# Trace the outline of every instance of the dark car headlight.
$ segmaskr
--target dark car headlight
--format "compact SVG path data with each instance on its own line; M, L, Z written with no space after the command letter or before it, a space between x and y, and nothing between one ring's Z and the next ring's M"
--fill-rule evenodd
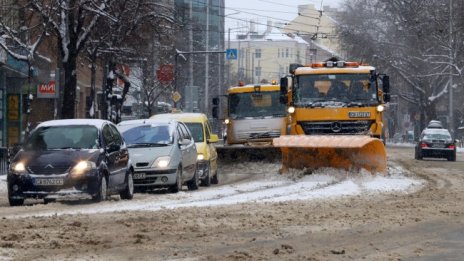
M94 162L88 161L80 161L73 167L71 171L71 175L77 175L75 176L81 175L91 170L96 168L96 164Z
M22 162L15 162L17 163L13 163L11 167L12 172L18 175L20 175L26 173L27 173L27 171L24 163Z

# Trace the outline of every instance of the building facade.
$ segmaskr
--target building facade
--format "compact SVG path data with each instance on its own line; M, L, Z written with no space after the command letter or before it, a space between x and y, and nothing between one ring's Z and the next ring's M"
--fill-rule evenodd
M185 111L197 111L210 114L210 106L212 97L219 95L224 82L224 4L224 0L175 0L175 6L177 18L183 25L177 36L175 45L179 52L175 58L175 83L177 91L181 94L180 106Z
M315 4L309 4L307 5L298 5L298 11L299 15L284 27L285 32L299 35L309 43L309 63L326 60L331 57L336 56L342 58L346 56L341 49L338 38L336 29L337 23L336 19L337 13L337 9L325 6L320 10L316 9Z
M282 32L277 26L275 26L269 21L266 26L260 26L251 21L248 27L239 31L234 32L227 36L228 45L233 49L237 49L237 59L228 60L227 64L230 71L227 72L229 76L228 86L236 86L239 82L243 82L247 84L278 82L280 78L288 73L288 68L291 63L298 63L303 64L308 62L308 43L300 37L294 34Z

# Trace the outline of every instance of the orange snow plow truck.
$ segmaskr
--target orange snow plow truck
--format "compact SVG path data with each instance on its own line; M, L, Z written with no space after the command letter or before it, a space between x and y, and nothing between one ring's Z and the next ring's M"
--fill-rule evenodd
M281 93L280 102L287 104L288 112L286 134L273 139L273 145L282 149L282 167L281 172L286 172L289 168L314 170L323 167L340 168L350 170L363 168L373 173L386 171L386 153L383 139L384 135L382 114L385 108L384 104L390 101L389 88L389 77L377 73L374 67L354 62L340 61L334 57L326 61L309 65L290 64L290 75L281 79L280 88Z

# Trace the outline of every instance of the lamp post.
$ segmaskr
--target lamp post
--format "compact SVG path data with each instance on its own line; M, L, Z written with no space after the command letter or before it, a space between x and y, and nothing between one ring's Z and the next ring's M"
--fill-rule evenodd
M230 49L230 36L231 30L242 29L247 27L245 26L240 26L242 27L228 28L228 34L227 49ZM230 71L231 63L229 59L227 61L228 66L227 79L226 84L227 82L227 86L230 86ZM238 12L236 13L232 13L235 14L240 13ZM238 50L239 53L241 51L239 50ZM239 59L239 57L236 58ZM231 15L233 14L228 14ZM240 39L239 42L240 44ZM239 48L240 49L240 45Z
M452 65L454 61L453 56L453 45L452 30L453 30L452 26L453 16L452 9L453 11L452 4L452 0L449 0L449 14L450 12L449 21L449 58L450 62L449 67L449 116L449 122L448 126L453 138L455 137L454 132L454 127L453 102L453 84L452 69Z

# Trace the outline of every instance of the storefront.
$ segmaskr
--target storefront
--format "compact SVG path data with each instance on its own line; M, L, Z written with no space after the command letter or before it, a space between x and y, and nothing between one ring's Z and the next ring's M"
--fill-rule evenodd
M22 142L24 138L25 120L28 114L26 106L28 97L32 94L36 94L37 84L41 78L44 78L45 70L40 68L48 68L50 64L46 61L41 61L41 65L36 67L29 66L27 62L18 60L13 57L0 48L0 135L0 147L10 147L18 143ZM31 79L29 79L29 69L31 69ZM48 77L50 71L46 71L46 76Z

